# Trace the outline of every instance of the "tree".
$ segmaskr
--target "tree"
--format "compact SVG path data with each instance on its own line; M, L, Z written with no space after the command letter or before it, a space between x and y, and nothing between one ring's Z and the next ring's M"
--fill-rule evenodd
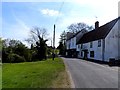
M60 55L64 55L65 53L64 54L65 50L65 44L64 46L62 42L59 42L59 46L56 48L59 49L59 53Z
M62 44L65 45L66 41L67 35L65 31L63 31L60 36L60 42L64 43Z
M90 26L82 22L79 23L73 24L71 24L71 25L67 27L70 32L75 33L83 29L85 29L89 31L93 29L93 26Z
M46 49L47 51L47 46L46 41L49 39L46 39L46 37L48 34L47 35L47 30L45 28L33 27L30 32L31 38L27 39L28 42L31 42L32 49L34 47L36 47L36 56L35 54L36 59L43 60L41 59L46 59L46 54L47 56Z
M47 54L46 50L47 50L46 40L45 40L42 38L40 38L39 42L36 42L37 47L36 45L37 51L37 56L40 60L45 59L46 59L46 54Z
M61 55L65 55L66 47L66 40L67 36L66 38L67 35L65 31L63 31L60 36L60 39L59 46L56 48L59 49L59 54Z
M3 62L9 62L7 63L12 62L17 62L30 61L31 59L30 58L29 49L21 42L19 40L15 40L5 39L6 40L2 40L2 44L3 44L2 50Z
M38 27L36 26L34 26L30 31L30 37L24 41L27 41L30 45L31 43L34 47L36 45L36 41L37 42L41 39L39 38L44 38L42 39L47 40L48 32L47 34L47 29Z

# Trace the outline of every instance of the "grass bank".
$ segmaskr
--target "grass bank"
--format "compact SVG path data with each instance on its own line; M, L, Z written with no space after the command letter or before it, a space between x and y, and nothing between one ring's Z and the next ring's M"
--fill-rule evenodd
M0 90L2 89L2 64L0 62Z
M56 87L61 88L69 88L70 86L70 84L68 76L65 70L65 67L62 59L60 58L55 58L55 60L49 59L45 61L31 62L18 63L12 64L3 64L2 77L3 75L2 86L4 88L58 88Z

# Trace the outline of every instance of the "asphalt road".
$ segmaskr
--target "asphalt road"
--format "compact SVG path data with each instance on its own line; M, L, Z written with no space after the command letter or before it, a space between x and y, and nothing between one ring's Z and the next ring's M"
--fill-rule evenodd
M107 65L101 65L96 63L83 60L79 59L71 58L63 58L64 60L65 66L66 64L67 69L70 73L72 78L72 80L74 84L75 88L118 88L118 67L110 67Z

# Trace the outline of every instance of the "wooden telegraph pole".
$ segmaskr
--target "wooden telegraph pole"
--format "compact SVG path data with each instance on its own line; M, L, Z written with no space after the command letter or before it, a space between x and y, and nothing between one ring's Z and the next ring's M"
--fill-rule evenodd
M53 61L55 57L55 25L54 23L54 27L53 36Z
M55 49L55 25L54 23L54 27L53 38L53 46Z

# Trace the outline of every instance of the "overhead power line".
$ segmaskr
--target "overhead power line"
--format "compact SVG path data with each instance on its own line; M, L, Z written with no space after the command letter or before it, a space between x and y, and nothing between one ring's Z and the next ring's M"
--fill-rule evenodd
M54 26L53 37L53 48L55 48L55 27L58 20L59 14L58 14L55 20ZM64 1L63 1L58 11L60 13L64 4ZM54 51L54 50L53 49L53 51Z
M60 13L64 4L64 1L63 1L58 11L60 12L58 13ZM58 14L56 19L55 22L55 24L58 20L59 14Z

